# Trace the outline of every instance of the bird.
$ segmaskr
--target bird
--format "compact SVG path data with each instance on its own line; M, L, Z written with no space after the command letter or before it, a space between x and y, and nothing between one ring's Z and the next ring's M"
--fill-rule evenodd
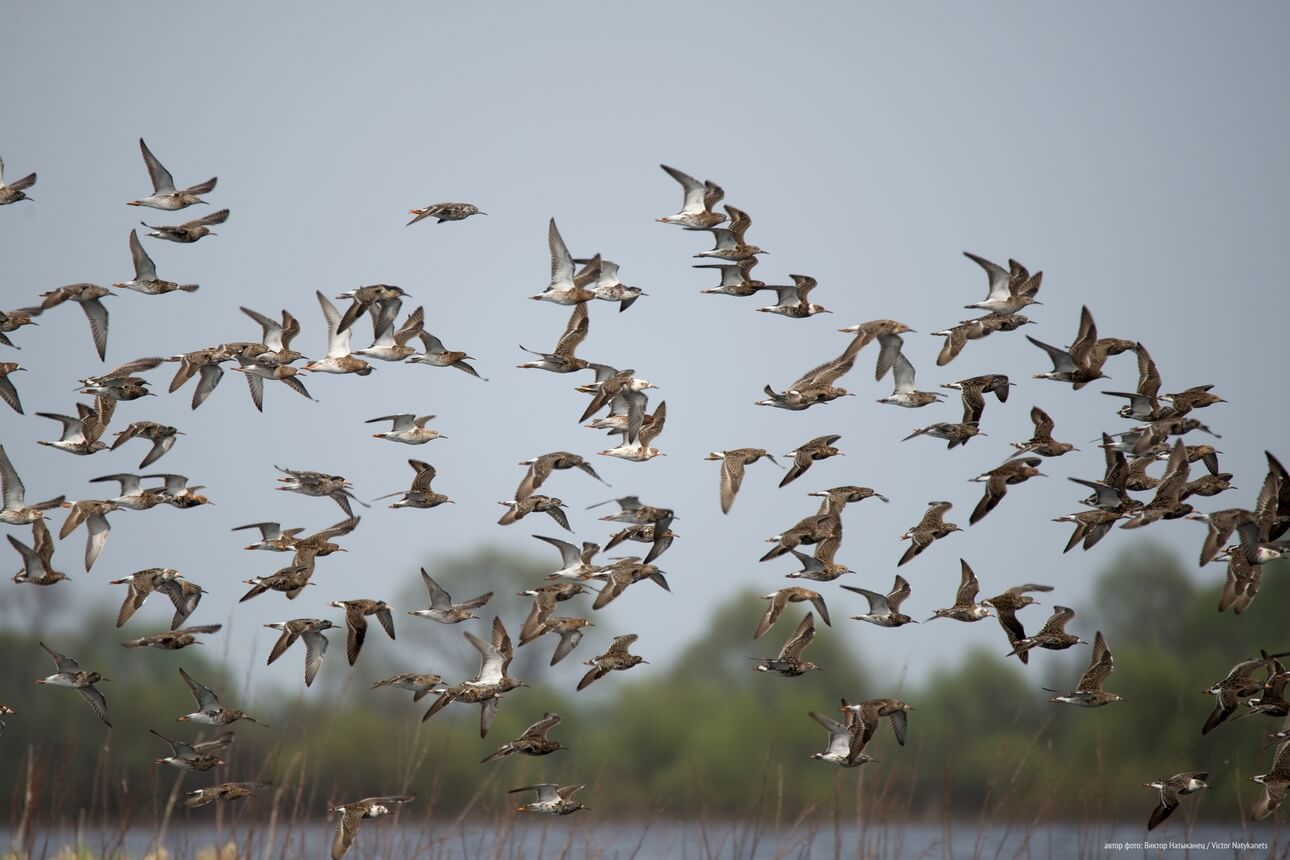
M843 452L833 446L841 439L841 434L826 434L809 440L783 456L793 458L786 474L778 486L783 487L795 480L807 471L813 463L822 460L835 456L844 456Z
M541 602L536 602L531 617L536 613L532 628L526 619L526 627L522 634L520 645L526 644L542 636L553 633L558 635L559 640L553 652L549 665L554 666L571 653L584 638L583 628L595 625L590 620L576 617L555 617L550 614L551 610L542 611ZM527 633L528 639L523 638Z
M652 446L652 441L661 434L665 427L667 412L667 402L661 401L652 415L643 417L638 437L633 441L630 437L630 430L624 428L622 442L618 447L597 452L602 455L611 456L637 462L644 462L658 456L665 456L665 453Z
M724 196L724 191L717 185L709 181L703 183L675 168L660 164L661 169L681 184L684 193L682 209L676 214L657 218L658 222L674 224L690 229L700 230L714 227L726 221L727 216L712 212L712 207L718 204Z
M200 288L198 284L183 284L158 278L154 262L143 248L136 231L132 229L129 236L129 243L135 275L132 280L113 284L113 288L128 289L148 295L160 295L176 291L195 292Z
M1063 692L1048 688L1042 689L1059 694L1048 700L1052 703L1062 703L1088 708L1101 707L1111 703L1124 700L1119 695L1105 691L1103 687L1106 678L1114 669L1114 659L1101 631L1096 631L1089 666L1079 680L1074 690L1069 692Z
M500 697L504 694L528 684L508 675L508 669L514 657L514 647L504 624L499 616L495 616L492 623L490 639L486 642L469 632L462 634L481 656L481 664L475 678L441 690L439 697L421 718L424 723L449 704L455 701L467 704L480 703L480 738L485 737L490 729L495 718Z
M399 304L388 302L376 304L369 309L373 325L373 343L367 348L354 350L353 354L390 362L404 361L416 355L416 348L407 344L415 337L420 337L424 332L424 308L419 306L401 324L397 324L397 316L400 308Z
M178 243L186 244L195 243L205 236L218 234L209 229L213 225L221 224L226 221L230 213L228 209L222 209L201 218L188 221L176 226L154 226L141 222L142 225L150 230L147 236Z
M202 485L188 486L189 478L183 475L172 473L158 473L141 477L147 478L159 478L164 480L164 486L161 493L161 498L163 502L177 508L186 509L210 504L209 498L195 491L205 489Z
M564 504L560 499L543 495L533 495L521 500L504 500L497 503L509 508L497 522L501 525L509 525L534 512L546 513L559 525L567 531L573 532L563 509Z
M98 717L107 727L112 727L105 698L95 685L101 681L108 681L100 673L83 670L75 659L59 654L40 641L40 647L54 660L57 672L48 676L35 680L35 684L76 689Z
M908 725L908 714L915 708L902 700L893 698L881 698L850 705L844 698L840 710L848 715L859 724L858 729L866 746L877 730L882 718L887 718L898 744L904 746Z
M829 733L827 748L823 753L812 753L811 758L848 768L857 767L875 760L863 752L866 743L861 732L811 710L808 715Z
M580 258L573 261L578 264L595 266L598 273L591 287L594 297L599 300L619 303L619 313L624 312L642 296L647 295L641 288L624 284L619 277L620 266L616 263L598 256L592 259Z
M960 391L963 410L963 422L980 422L985 408L985 394L993 393L1001 404L1006 402L1013 384L1005 374L992 373L977 376L951 383L942 384L943 388Z
M753 639L760 639L775 624L789 603L795 603L809 601L826 625L831 625L827 607L822 595L817 592L801 587L788 587L762 596L761 599L769 601L767 608L753 635Z
M969 623L981 620L992 615L989 607L976 601L980 586L979 581L970 565L964 559L960 559L961 571L961 581L952 607L935 610L933 616L927 620L934 620L938 618L947 618Z
M247 382L252 401L258 411L263 412L263 388L265 379L279 381L307 399L313 399L299 376L302 369L290 365L274 364L265 364L258 360L248 358L239 353L235 356L239 365L232 370L242 373ZM222 373L217 364L207 364L201 368L201 377L193 398L194 408L205 398L218 382Z
M335 334L344 334L365 313L375 309L374 319L380 318L382 312L389 312L391 320L396 316L401 308L403 299L412 297L402 287L382 283L363 286L340 294L335 298L351 300L351 304L335 325ZM319 296L320 303L326 298ZM323 314L327 315L326 305Z
M546 481L555 470L566 470L576 468L604 484L604 480L598 475L593 467L581 456L565 451L557 451L519 462L519 465L527 465L529 468L516 491L514 500L521 501L527 498Z
M447 350L440 338L421 329L417 334L423 345L425 351L421 354L411 355L404 360L408 364L423 364L436 367L453 367L485 382L489 380L480 375L468 361L476 359L466 352L458 350Z
M4 162L0 158L0 205L7 205L26 200L30 201L35 200L25 193L26 189L32 187L36 182L38 175L34 172L7 184L4 177Z
M39 444L80 456L87 456L109 448L100 439L106 429L115 408L115 400L96 396L94 408L82 403L77 403L77 417L38 411L37 416L57 421L62 425L62 431L58 441L37 440Z
M12 373L26 371L20 365L14 362L0 362L0 399L4 400L17 414L24 414L18 391L9 377Z
M536 800L515 807L515 812L527 812L554 815L568 815L580 810L589 809L579 801L571 799L573 795L584 787L584 785L568 785L562 786L552 783L542 783L508 790L508 794L530 791L536 791Z
M106 514L120 509L119 505L111 501L95 500L82 500L74 503L63 502L63 507L70 508L70 513L60 529L58 538L64 539L83 523L86 527L87 535L84 563L86 572L90 571L105 545L110 532L110 526L106 518Z
M305 648L305 683L307 687L311 685L319 670L328 644L323 631L336 627L330 620L303 618L263 625L282 632L270 652L267 664L271 664L287 650L297 639L303 640Z
M431 484L438 473L435 467L421 460L409 459L408 463L414 471L415 475L409 489L377 497L378 500L398 496L402 498L388 506L393 509L408 507L424 509L433 508L446 503L454 503L447 495L432 490Z
M936 392L918 391L915 384L915 369L898 347L893 364L894 387L891 395L877 401L881 403L901 406L907 408L917 408L938 402L944 396Z
M1259 658L1244 660L1236 664L1223 679L1215 683L1203 692L1215 696L1215 704L1201 731L1202 736L1210 733L1235 713L1240 708L1240 698L1255 695L1263 690L1265 682L1254 677L1256 672L1263 670L1271 677L1276 659L1286 654L1270 654L1265 650L1261 650Z
M1052 433L1055 423L1048 413L1038 406L1032 406L1030 413L1030 417L1035 429L1030 440L1011 444L1022 453L1034 453L1044 457L1056 457L1072 451L1079 451L1071 443L1059 442L1053 438Z
M367 626L366 616L374 615L391 640L396 638L394 629L392 612L386 602L368 599L332 601L330 606L344 610L347 633L347 658L350 665L354 665L366 636Z
M901 441L906 441L921 435L929 436L947 441L947 448L952 449L957 446L964 445L972 438L979 435L983 436L988 434L983 433L977 423L960 423L939 422L916 429Z
M181 628L124 641L122 645L129 648L155 647L167 650L179 650L194 644L203 644L197 639L197 635L217 632L222 628L222 624L216 624Z
M450 594L432 578L422 567L420 573L429 596L429 607L425 609L409 611L408 614L445 624L453 624L478 617L472 610L480 608L487 604L493 595L491 591L461 603L453 603Z
M577 691L582 690L611 671L624 671L642 663L649 663L639 656L628 653L628 649L639 638L637 634L626 634L615 637L605 653L583 663L592 667L582 678L577 685Z
M45 511L60 507L65 500L65 496L60 496L32 505L27 505L25 501L25 486L4 449L0 443L0 494L3 498L3 507L0 511L0 522L9 525L23 525L33 523L42 519Z
M758 662L753 670L769 673L783 677L796 677L804 674L808 671L821 669L816 664L802 659L802 654L814 639L815 634L814 613L806 613L775 658L751 658Z
M245 546L244 550L262 550L280 552L292 551L294 543L294 538L302 532L303 528L282 529L278 522L260 522L234 527L233 531L255 528L261 532L261 541Z
M148 596L179 576L179 572L175 569L158 567L138 571L125 578L111 580L109 584L130 586L127 595L119 611L116 623L117 628L124 626L144 604ZM178 623L171 626L177 627Z
M1049 345L1027 335L1027 340L1047 353L1053 364L1053 370L1034 374L1035 378L1071 383L1074 390L1078 390L1097 378L1103 378L1102 367L1108 357L1135 348L1136 342L1117 339L1099 339L1094 321L1088 309L1085 305L1081 311L1080 327L1075 340L1068 351Z
M691 268L704 269L715 269L719 271L721 279L719 286L700 290L704 294L727 295L737 297L748 297L767 287L765 282L751 278L750 273L760 260L754 256L737 262L725 262L717 264L696 264Z
M337 503L349 518L353 518L350 500L355 498L352 492L352 484L342 476L307 470L297 470L275 466L273 467L287 476L276 479L284 485L276 487L277 490L295 492L314 497L328 497Z
M1251 816L1255 820L1261 820L1267 817L1283 802L1290 787L1290 741L1284 741L1277 747L1272 766L1267 773L1251 777L1251 781L1263 786L1264 790L1263 795L1256 803Z
M374 818L395 812L404 804L415 800L415 794L365 798L358 801L343 804L330 808L330 812L340 814L331 847L331 860L341 860L349 850L356 836L360 822L364 819Z
M261 723L242 711L222 706L214 692L191 677L181 666L178 672L189 688L197 705L197 710L184 716L179 717L177 721L184 721L213 726L223 726L242 720L268 727Z
M875 381L879 381L894 367L897 355L902 351L903 340L899 335L915 332L907 325L898 321L887 319L880 319L857 324L839 329L841 333L850 333L855 335L847 349L837 361L840 369L845 366L844 373L849 370L856 356L868 343L877 340L879 344L879 352L875 368Z
M1208 777L1208 771L1178 773L1165 780L1158 779L1149 783L1144 783L1144 787L1152 788L1159 792L1159 802L1152 812L1148 822L1148 831L1153 830L1169 817L1180 804L1180 797L1209 787L1205 781Z
M327 334L325 358L308 362L302 366L303 370L336 374L356 374L362 376L369 375L374 369L368 362L354 356L351 346L352 331L347 327L342 327L343 320L339 311L319 290L315 292L326 324ZM350 309L358 306L358 301Z
M561 539L538 535L533 535L533 537L555 547L561 554L561 568L548 575L549 579L558 578L584 579L590 574L598 572L600 568L592 563L595 557L601 550L600 545L593 542L584 541L580 547ZM652 526L644 526L643 528L652 528Z
M11 715L17 713L13 708L7 705L0 704L0 717ZM5 722L0 718L0 734L3 734L5 727Z
M1033 304L1043 304L1034 298L1042 283L1042 271L1031 275L1025 267L1013 260L1009 260L1010 270L1005 270L1000 266L984 258L964 251L965 256L983 268L987 274L989 287L986 300L964 306L969 309L979 309L998 314L1015 314L1023 308Z
M595 298L595 293L585 287L593 282L599 274L599 258L595 259L593 265L586 267L580 272L576 272L574 260L558 229L554 218L549 220L548 233L548 243L551 260L551 279L544 292L530 296L530 299L563 305L582 304Z
M745 240L745 234L752 221L745 212L727 204L724 208L730 217L728 227L709 226L701 228L713 234L715 242L713 249L693 255L697 258L713 258L730 261L738 261L767 252L755 245L748 244Z
M710 453L703 459L722 461L720 488L720 503L723 514L728 514L742 483L746 466L764 458L779 466L773 455L761 448L740 448Z
M961 530L956 524L944 522L944 515L954 506L949 501L931 501L922 519L902 535L901 540L910 540L910 545L901 558L897 566L903 565L918 555L935 541Z
M580 302L574 309L562 335L551 353L544 353L531 350L521 344L520 349L540 357L541 361L532 361L517 365L517 367L539 369L557 373L567 373L579 371L589 366L589 361L576 357L575 351L589 334L589 319L585 302Z
M101 360L105 360L109 322L109 313L100 300L105 297L117 295L108 289L93 283L76 283L41 293L42 300L39 310L44 311L69 301L79 304L88 321L94 346Z
M793 285L765 287L776 292L776 304L755 309L760 312L770 313L794 319L804 319L822 313L831 313L833 312L821 305L807 301L809 295L819 283L814 277L800 274L790 274Z
M32 546L28 546L12 535L7 535L8 542L21 556L24 567L12 578L15 583L27 583L46 586L68 579L63 572L54 569L52 559L54 548L53 539L43 519L32 521L33 537Z
M971 526L982 519L1000 503L1010 485L1016 485L1036 476L1045 477L1038 469L1041 459L1037 457L1022 457L1011 459L972 480L986 483L983 496L968 519Z
M550 730L561 722L561 717L558 713L546 712L541 719L524 730L519 737L498 747L495 751L481 760L481 764L517 753L533 756L543 756L565 748L559 741L551 739L547 736Z
M866 589L852 586L842 585L844 589L864 596L869 604L869 613L852 617L852 619L866 621L882 627L897 627L910 623L918 623L909 616L900 612L900 606L911 593L910 584L898 573L895 578L892 590L885 595Z
M129 440L137 438L152 442L152 446L137 467L142 470L155 462L171 450L177 440L177 435L185 435L174 427L151 421L137 421L131 423L126 429L117 433L109 450L115 450Z
M443 690L442 677L437 674L401 673L378 681L371 685L373 689L384 687L392 687L412 691L414 703L419 701L431 692L439 692Z
M197 772L203 772L224 764L224 760L214 753L200 749L196 745L169 738L153 729L148 731L167 743L171 749L171 755L155 759L155 764L167 764L185 770Z
M422 208L409 210L409 214L416 216L404 226L409 226L427 218L435 218L437 223L443 223L447 221L460 221L474 215L488 215L473 204L464 203L443 202L428 205Z
M375 438L412 445L420 445L438 438L445 438L438 431L426 428L426 424L437 416L431 415L417 416L413 413L403 413L370 419L364 423L393 422L390 431L372 434Z
M218 801L234 800L249 797L253 797L258 793L259 789L271 786L272 782L227 782L186 792L184 802L184 806L188 808L197 808Z
M1078 637L1065 631L1065 626L1075 615L1074 609L1062 606L1054 606L1053 613L1039 632L1021 639L1013 643L1014 647L1006 656L1020 656L1036 647L1052 650L1063 650L1078 644L1088 644Z
M1038 601L1031 597L1027 592L1051 592L1054 587L1041 584L1027 583L1023 585L1013 587L997 595L981 602L996 610L998 620L1009 640L1010 644L1015 645L1026 638L1024 627L1016 615L1019 610L1030 605L1037 605ZM1029 655L1027 651L1020 651L1018 657L1022 663L1028 663Z
M959 355L968 341L980 339L1000 331L1013 331L1026 324L1035 324L1032 320L1020 314L1006 314L992 313L979 318L961 322L957 325L944 330L932 331L932 335L946 337L938 356L936 366L945 366Z
M213 177L201 183L181 190L177 190L171 173L161 164L141 138L139 142L142 155L153 186L153 195L127 203L132 206L141 206L171 211L183 209L198 203L205 203L200 196L214 190L218 177Z

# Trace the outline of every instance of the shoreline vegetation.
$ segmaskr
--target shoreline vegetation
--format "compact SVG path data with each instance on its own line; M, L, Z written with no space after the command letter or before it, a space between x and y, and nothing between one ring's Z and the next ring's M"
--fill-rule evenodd
M607 695L582 697L546 686L508 696L489 739L478 740L473 707L419 722L425 707L389 690L367 690L373 679L417 667L394 665L388 653L364 654L361 671L324 675L306 696L240 685L195 648L182 653L184 668L238 697L280 732L239 727L225 765L201 775L154 766L163 751L147 732L158 714L183 714L191 700L177 677L174 653L117 654L111 617L95 618L66 640L109 677L115 729L107 734L56 696L29 696L0 739L0 795L5 804L0 858L147 856L133 844L143 834L174 857L300 857L290 845L323 846L329 805L382 790L418 795L398 817L368 825L360 836L359 857L511 857L504 844L470 847L467 833L524 835L522 856L536 856L535 828L513 813L507 788L544 780L586 783L584 822L551 822L539 828L550 856L589 856L596 832L617 834L625 845L604 856L646 856L651 834L685 821L687 857L901 856L900 840L914 833L927 856L1098 856L1106 842L1143 842L1154 795L1142 783L1188 766L1209 768L1214 789L1184 807L1152 841L1185 841L1193 829L1225 841L1269 842L1269 856L1287 856L1286 838L1276 821L1248 824L1248 811L1260 789L1249 782L1272 754L1266 735L1282 728L1281 720L1243 718L1202 739L1200 729L1213 703L1196 679L1216 679L1250 653L1290 648L1283 612L1290 595L1285 561L1268 565L1263 599L1238 621L1214 611L1219 585L1194 583L1179 560L1158 546L1140 545L1106 558L1087 607L1116 651L1113 689L1127 701L1095 712L1050 705L1041 687L1067 688L1088 659L1084 648L1022 668L1001 657L998 630L982 631L982 643L911 684L830 636L817 640L813 657L828 670L777 684L750 670L751 629L763 607L752 592L731 596L672 664L623 680ZM906 747L881 733L870 749L878 761L846 773L810 759L826 740L806 712L835 710L839 691L856 698L897 694L915 706ZM479 762L546 709L564 715L558 735L586 761L602 762L595 772L580 771L570 757ZM531 563L486 550L436 566L446 582L507 588L533 577ZM6 690L28 687L43 658L29 632L5 625L0 682ZM271 780L258 797L189 810L182 805L184 792L220 781ZM514 672L539 676L550 656L539 646L519 651ZM79 833L113 837L80 843L96 853L67 853L57 838ZM440 853L416 834L453 834ZM1075 853L1048 847L1053 838L1078 841ZM814 848L791 847L807 833Z

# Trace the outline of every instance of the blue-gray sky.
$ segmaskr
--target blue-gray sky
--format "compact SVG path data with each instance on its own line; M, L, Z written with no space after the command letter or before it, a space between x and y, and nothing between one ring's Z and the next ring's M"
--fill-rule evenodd
M64 283L129 279L128 231L139 219L174 224L206 207L170 214L124 206L150 190L136 140L142 135L182 186L219 175L211 206L233 210L218 236L188 247L145 240L163 277L202 283L199 293L112 298L108 364L258 335L238 305L301 318L300 350L321 354L324 334L313 290L332 295L373 281L403 285L426 310L427 329L476 356L486 384L455 371L382 364L370 378L311 377L313 404L272 383L260 416L234 373L195 414L184 392L135 403L122 404L114 430L135 419L165 420L189 434L154 469L183 472L207 487L215 508L116 513L110 543L90 576L80 570L81 532L60 545L57 561L76 581L47 596L114 605L121 593L105 581L149 565L174 565L212 592L192 621L225 620L247 577L272 571L283 557L246 553L229 527L262 518L319 528L339 518L331 502L273 492L275 464L345 473L365 499L407 486L409 455L431 460L455 505L428 512L371 509L342 556L321 561L315 589L291 605L274 593L237 608L240 635L270 620L323 613L330 598L400 594L426 556L459 554L486 543L552 556L528 535L558 533L544 516L505 529L494 524L528 457L561 448L592 456L606 439L578 426L581 378L518 370L520 344L549 349L569 311L526 300L547 282L546 220L554 216L575 255L605 254L650 295L624 314L596 302L582 356L639 371L669 404L664 457L643 465L595 458L612 491L578 474L558 474L545 488L567 500L578 539L604 540L610 530L583 507L622 492L676 508L681 538L663 559L674 593L643 585L622 599L614 624L641 633L640 653L659 659L699 632L709 607L734 588L778 589L788 564L757 564L765 539L814 508L805 492L847 482L871 485L892 498L851 508L841 558L860 573L846 581L886 590L904 546L897 538L935 498L955 501L952 519L964 525L980 489L966 480L1001 461L1030 431L1028 407L1038 403L1056 418L1058 436L1086 450L1044 464L1051 477L1014 488L993 515L906 565L916 618L953 599L960 555L975 565L987 594L1027 579L1054 583L1058 601L1080 608L1096 570L1121 547L1152 536L1194 557L1204 527L1180 521L1112 535L1092 553L1061 554L1069 529L1049 519L1075 510L1081 494L1066 475L1099 476L1098 431L1126 428L1101 390L1134 387L1133 356L1111 359L1108 380L1079 391L1029 377L1049 364L1018 332L972 344L946 369L933 365L941 340L926 333L968 317L985 281L963 250L1045 271L1035 337L1068 344L1086 303L1104 335L1140 339L1157 359L1167 392L1210 382L1231 402L1205 411L1240 491L1200 504L1205 509L1251 504L1263 475L1263 450L1281 448L1290 408L1264 364L1278 353L1287 310L1286 39L1290 15L1282 4L1153 3L1091 9L1063 4L424 4L27 5L10 14L0 68L6 114L0 148L11 178L37 170L36 201L0 209L3 307L17 307ZM932 440L898 441L915 426L958 418L958 402L911 412L874 403L891 385L872 382L870 354L843 383L860 396L798 414L753 407L764 383L782 387L847 344L838 327L885 316L910 324L905 346L923 388L985 372L1008 372L1019 385L1006 405L987 406L984 437L955 452ZM34 497L96 495L87 478L136 466L143 443L85 460L34 445L57 428L31 412L72 412L74 381L100 367L79 308L60 306L17 335L26 419L3 412L1 437ZM681 193L659 161L716 181L754 220L748 239L769 250L756 276L775 283L804 272L820 280L814 299L836 312L800 322L752 312L759 302L698 295L716 276L689 268L708 238L653 222L679 208ZM828 584L835 620L865 658L920 673L970 643L1005 644L994 624L888 631L842 621L860 602ZM841 433L847 456L820 464L784 491L768 463L752 466L731 515L718 512L718 465L701 461L708 450L757 445L778 453L825 432ZM415 450L373 440L363 419L398 411L433 413L446 439ZM403 227L410 207L466 199L490 214L461 223ZM168 613L149 605L129 629L160 629ZM288 682L299 670L293 659L255 676ZM517 627L525 607L512 597L498 606ZM1097 619L1081 615L1073 628L1091 634ZM32 596L6 586L9 608ZM592 649L620 629L598 629Z

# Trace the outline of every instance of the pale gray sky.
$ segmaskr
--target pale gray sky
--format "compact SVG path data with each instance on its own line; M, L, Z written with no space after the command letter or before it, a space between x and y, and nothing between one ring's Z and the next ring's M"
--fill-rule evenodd
M116 513L110 543L90 576L80 570L82 532L60 545L57 561L76 580L45 595L115 605L121 593L106 580L151 565L174 565L211 591L192 622L224 620L248 576L271 572L284 557L242 552L230 526L266 518L317 529L339 519L333 503L274 492L275 464L345 473L365 499L407 486L407 456L430 459L456 505L429 512L371 509L342 556L321 560L315 589L291 604L274 593L237 608L238 628L322 612L334 597L392 597L408 586L420 561L488 544L555 557L528 535L559 533L544 516L505 529L494 524L530 456L561 448L592 456L606 440L576 424L585 399L570 389L587 378L517 370L525 346L550 348L569 312L525 299L547 283L546 220L554 215L575 255L605 254L650 295L624 314L596 302L583 357L637 369L669 404L664 457L644 465L594 458L611 491L578 474L559 474L544 488L568 501L577 539L604 540L610 531L584 506L626 492L677 509L680 538L662 561L674 589L636 588L582 649L591 652L622 626L642 634L638 652L659 659L699 632L709 607L735 588L781 588L788 564L757 564L765 539L814 508L805 492L847 482L871 485L893 499L849 509L843 559L860 573L845 582L887 590L904 546L897 538L935 498L955 501L951 519L964 525L981 489L966 480L1001 461L1030 431L1028 407L1039 403L1085 452L1044 463L1052 478L1016 487L990 517L904 566L916 618L953 599L960 555L974 564L988 594L1025 579L1055 583L1059 600L1080 609L1094 574L1119 548L1150 536L1194 556L1204 527L1183 521L1110 536L1092 553L1061 554L1069 529L1049 519L1075 510L1082 493L1064 477L1100 475L1097 432L1126 428L1101 390L1134 387L1133 356L1111 359L1109 381L1080 390L1029 378L1050 365L1018 332L974 343L946 369L933 365L941 340L926 333L966 318L985 281L964 250L1046 272L1033 336L1065 345L1087 303L1104 335L1140 339L1154 354L1168 391L1211 382L1232 402L1205 411L1240 491L1199 505L1207 509L1251 504L1263 474L1263 449L1283 446L1290 404L1255 368L1279 351L1286 315L1288 173L1284 170L1287 7L1277 4L1142 3L1099 8L1021 2L988 4L216 4L33 4L10 13L0 73L7 112L0 147L11 177L39 171L33 202L0 209L3 308L29 304L38 292L83 279L108 284L131 276L126 236L139 219L175 224L206 206L171 215L123 205L150 190L136 141L142 135L182 186L219 175L211 206L233 210L218 236L187 247L145 239L163 277L202 283L197 294L112 297L108 364L258 335L239 304L272 314L286 306L303 321L300 350L321 354L324 334L313 290L333 295L373 281L400 284L426 307L427 329L476 356L486 384L454 371L382 363L370 378L311 377L316 404L271 384L260 416L235 373L193 414L189 391L164 397L169 370L151 375L163 397L121 405L114 430L137 418L170 422L189 434L153 470L181 471L207 487L215 508ZM984 438L951 452L933 440L898 441L915 426L958 418L958 401L913 412L874 403L891 385L871 381L871 353L843 383L860 396L798 414L753 407L764 383L780 388L848 343L837 327L886 316L913 326L905 345L924 389L983 372L1008 372L1019 384L1008 403L987 406ZM85 460L35 446L57 428L31 412L72 412L74 381L100 367L79 308L59 307L16 336L25 420L0 410L0 436L34 498L96 496L87 478L135 467L144 444ZM653 222L678 208L682 193L658 162L719 182L754 221L748 239L769 250L756 276L774 283L807 272L832 315L792 321L752 312L759 302L698 295L716 276L689 268L708 238ZM827 584L835 620L866 660L921 672L973 642L1006 649L994 624L882 630L840 620L862 609L859 599ZM773 466L755 464L729 517L717 509L718 464L701 461L706 451L753 445L779 453L825 432L841 432L848 456L823 463L784 491ZM362 419L403 410L434 414L446 439L415 450L372 440ZM490 214L461 223L404 227L406 209L441 200L470 200ZM298 684L298 659L255 670L257 678ZM129 630L160 629L169 613L148 605ZM511 597L497 605L515 628L526 607ZM1072 627L1088 634L1097 620L1081 615ZM32 597L8 585L4 602Z

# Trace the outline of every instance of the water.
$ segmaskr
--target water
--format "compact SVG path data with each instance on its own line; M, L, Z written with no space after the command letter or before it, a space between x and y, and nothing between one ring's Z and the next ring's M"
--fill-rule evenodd
M1149 835L1142 823L1054 824L1032 828L971 822L853 825L814 827L783 825L779 831L745 822L601 822L582 812L562 819L511 817L490 825L477 822L411 826L378 819L363 822L349 860L443 860L577 858L616 860L802 860L809 858L947 858L951 860L1081 860L1093 857L1185 857L1290 858L1290 836L1275 825L1170 824ZM328 857L333 831L330 822L316 821L289 831L281 823L273 834L264 822L216 830L213 825L172 824L162 842L168 860L216 860L213 846L232 842L240 848L217 859ZM75 830L38 830L31 859L115 857L118 850L131 860L143 859L155 845L155 832L139 827L124 832L93 830L82 833L79 856L69 853L78 843ZM0 828L0 845L9 845L14 833Z

